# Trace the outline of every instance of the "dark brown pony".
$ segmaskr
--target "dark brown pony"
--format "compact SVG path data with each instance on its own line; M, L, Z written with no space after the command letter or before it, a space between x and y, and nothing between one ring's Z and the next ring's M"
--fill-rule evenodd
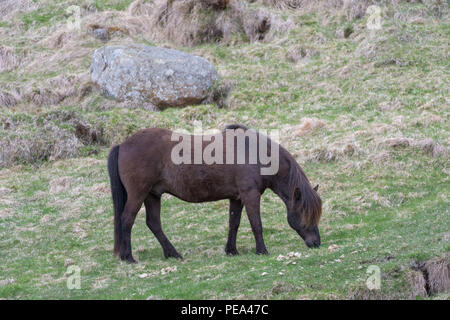
M131 247L131 230L138 212L144 202L146 210L146 223L162 246L165 257L182 258L162 231L160 218L161 202L161 194L168 193L188 202L203 202L230 199L228 240L225 249L226 253L230 255L238 254L236 247L236 237L244 205L246 210L256 242L256 254L268 254L263 240L262 225L260 215L260 197L268 187L281 198L287 207L287 219L289 224L303 239L308 247L318 247L321 241L318 227L322 204L316 188L312 187L303 171L290 153L279 145L279 169L274 175L262 175L260 170L263 166L261 161L252 164L248 161L248 137L245 136L246 162L242 164L175 164L171 157L172 150L178 142L172 140L172 130L152 128L139 131L123 143L112 148L108 160L108 165L114 208L114 252L120 254L120 258L129 262L134 262ZM241 125L231 125L225 129L245 132L249 129ZM222 136L225 146L226 138L223 130ZM207 146L208 142L202 142L202 149ZM234 156L238 155L236 143ZM274 142L267 138L268 145ZM224 157L227 150L223 147ZM258 133L258 140L263 135Z

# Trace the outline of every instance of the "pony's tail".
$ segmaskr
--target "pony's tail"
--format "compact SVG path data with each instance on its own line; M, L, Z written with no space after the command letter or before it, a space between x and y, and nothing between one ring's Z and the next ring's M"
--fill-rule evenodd
M120 243L122 238L122 234L121 217L123 211L127 200L127 193L125 188L120 178L119 174L118 167L119 145L115 145L111 150L108 157L108 169L110 180L111 190L113 202L114 210L114 253L118 255L120 248Z

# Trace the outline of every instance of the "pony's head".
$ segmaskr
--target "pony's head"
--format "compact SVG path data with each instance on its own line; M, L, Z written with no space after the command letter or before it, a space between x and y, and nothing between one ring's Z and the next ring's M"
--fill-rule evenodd
M301 169L299 167L295 171L291 171L289 180L290 194L288 208L288 213L287 217L289 225L299 234L309 248L315 248L320 246L321 240L318 226L322 211L322 202L317 192L318 186L312 188L308 180Z

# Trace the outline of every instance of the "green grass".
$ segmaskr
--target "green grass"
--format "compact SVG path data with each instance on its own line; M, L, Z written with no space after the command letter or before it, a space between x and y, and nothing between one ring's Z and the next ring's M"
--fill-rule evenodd
M96 9L101 11L108 10L114 10L121 11L126 10L133 1L134 0L94 0L94 2L93 3Z
M369 265L377 264L385 275L392 270L407 268L415 260L424 260L447 253L449 248L442 236L449 228L447 203L439 195L446 183L439 183L441 172L431 166L416 172L406 185L399 184L400 174L380 167L370 168L350 177L341 173L334 163L320 165L320 169L304 168L314 180L320 182L325 203L341 195L340 186L346 185L345 192L348 198L338 199L332 210L325 212L322 223L322 248L315 250L307 249L301 240L287 225L285 209L279 199L270 192L264 195L262 203L264 234L270 255L258 256L254 254L254 242L248 221L244 216L238 236L239 257L227 257L223 252L227 229L227 203L188 204L172 197L164 196L162 214L163 228L175 246L184 256L185 260L164 259L161 248L145 224L145 213L140 212L133 230L133 250L140 264L130 265L119 261L112 254L112 218L105 159L106 152L97 157L62 161L44 165L37 171L27 167L20 168L20 174L8 174L6 185L14 191L5 198L22 199L13 203L14 216L2 219L2 233L1 248L9 248L3 255L8 262L2 265L2 274L15 279L15 283L0 287L1 296L7 298L141 298L251 298L345 298L350 286L361 282ZM81 268L81 290L69 290L66 286L65 263L68 259ZM387 203L369 199L366 211L358 212L350 198L373 193L388 199ZM71 183L57 193L49 193L52 182L65 176ZM302 257L294 260L296 264L288 264L275 258L293 251L300 252ZM384 290L403 284L401 278L388 278L382 282ZM176 272L140 278L141 273L152 274L170 266L177 266ZM321 171L328 172L335 177L332 186L318 176ZM375 183L360 183L375 173L380 177ZM419 198L404 198L405 193L424 192ZM340 248L332 253L326 248L336 243ZM15 236L7 236L13 228ZM48 215L47 223L40 220Z
M59 8L52 6L49 7L45 7L45 9L40 9L26 13L22 17L22 21L24 24L26 30L32 27L35 28L39 28L43 26L48 25L52 22L55 22L57 19L61 21L64 17L64 13L65 11L61 8Z
M385 11L382 29L373 34L366 29L364 19L348 22L340 14L277 12L294 20L296 27L288 35L283 35L271 42L206 44L181 50L205 57L216 66L223 78L234 85L228 108L220 109L212 105L189 106L183 109L173 108L154 113L141 109L129 109L103 97L96 91L80 102L68 99L57 105L32 105L25 102L14 107L0 109L0 140L9 142L26 156L30 151L38 154L6 165L0 171L0 297L10 299L132 299L159 298L168 299L251 298L274 299L340 299L353 297L352 292L365 287L369 265L378 265L382 273L381 290L383 297L414 298L407 277L414 262L449 255L448 156L449 145L448 82L448 22L426 14L417 22L404 23L394 18L396 11L407 12L410 7L425 10L422 4L405 4ZM160 246L145 224L145 212L140 211L132 233L132 244L137 266L124 263L113 256L113 219L106 160L110 145L119 143L139 129L156 126L160 127L193 129L194 121L201 121L204 128L222 128L227 124L235 122L262 129L284 129L281 142L297 159L313 184L318 183L323 203L323 216L320 226L323 245L317 250L308 249L287 223L285 206L272 192L265 192L261 204L264 236L269 256L254 255L255 244L248 220L244 213L237 241L239 256L229 257L224 254L227 233L228 205L226 201L192 205L167 195L163 197L162 220L164 231L185 260L164 259ZM0 84L5 90L24 87L38 88L57 75L86 72L89 68L90 56L35 68L26 66L0 74ZM74 132L75 119L102 131L107 145L78 145L71 159L54 153L43 159L38 156L51 144L67 145ZM48 6L18 17L28 26L49 27L60 18L60 12ZM28 45L18 36L5 39L9 46L20 48L36 59L51 59L52 53L65 55L64 49L48 49L44 44ZM68 264L81 268L81 289L67 289ZM125 10L131 1L95 1L97 10ZM306 117L323 121L322 126L300 135L294 130ZM317 53L294 62L286 58L292 50L313 50ZM434 154L417 143L428 138L448 152ZM400 137L412 139L409 146L394 148L386 144L387 139ZM302 253L294 265L276 259L290 252ZM80 42L80 48L96 48L101 45L87 35ZM353 31L348 38L336 37L337 29L351 27ZM161 269L176 266L176 271L162 274ZM448 292L431 298L448 298ZM131 40L150 43L137 36ZM337 251L329 250L330 245L338 245ZM22 37L27 31L15 30Z

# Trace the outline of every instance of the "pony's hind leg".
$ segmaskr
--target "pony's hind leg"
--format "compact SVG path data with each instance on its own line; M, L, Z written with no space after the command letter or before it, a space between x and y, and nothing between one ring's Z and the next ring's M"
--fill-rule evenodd
M236 241L237 233L240 223L243 206L242 202L239 200L230 199L229 218L229 225L228 240L225 249L226 255L235 255L239 254L236 247Z
M132 263L136 263L132 255L131 242L131 232L136 216L142 205L142 201L137 200L132 197L128 197L124 210L121 217L122 237L120 247L120 259Z
M168 239L163 232L161 225L160 216L161 204L161 200L160 196L150 194L146 199L144 203L146 208L146 223L148 227L152 232L162 246L165 258L172 257L182 259L182 257L177 251Z

